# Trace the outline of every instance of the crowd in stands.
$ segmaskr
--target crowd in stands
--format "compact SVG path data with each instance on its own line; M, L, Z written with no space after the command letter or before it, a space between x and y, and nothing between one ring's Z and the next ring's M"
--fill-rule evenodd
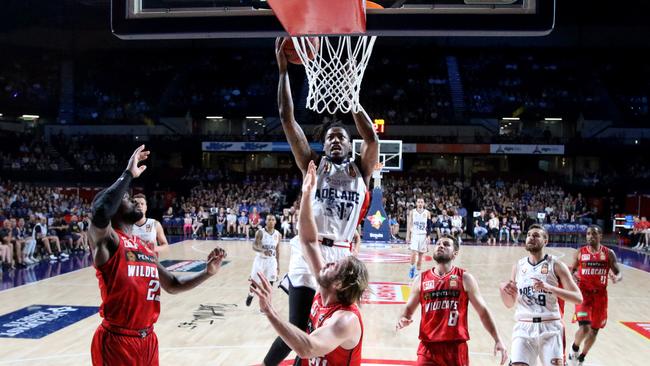
M288 198L300 188L297 178L290 179L288 175L279 176L257 175L248 175L236 183L223 181L198 185L191 189L189 197L182 196L173 200L163 216L163 226L168 228L172 232L188 236L244 237L248 238L258 228L264 226L266 214L273 214L279 216L285 214L284 209L291 205Z
M0 257L0 271L3 266L11 268L24 266L46 259L52 261L67 258L73 251L88 251L87 234L88 222L87 218L90 211L89 203L73 193L66 193L63 188L8 181L2 180L0 184Z

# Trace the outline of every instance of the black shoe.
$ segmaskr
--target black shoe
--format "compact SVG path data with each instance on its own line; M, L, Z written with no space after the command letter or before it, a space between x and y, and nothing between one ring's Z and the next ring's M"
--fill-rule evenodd
M246 299L246 306L250 306L252 302L253 298L253 296L252 295L248 295Z

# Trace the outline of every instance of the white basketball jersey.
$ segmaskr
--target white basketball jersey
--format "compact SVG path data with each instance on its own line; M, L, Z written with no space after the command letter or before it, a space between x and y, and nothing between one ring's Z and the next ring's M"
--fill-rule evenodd
M518 291L517 304L515 315L515 320L530 321L535 318L541 318L541 320L560 319L561 317L557 296L549 292L545 291L541 292L534 290L534 278L554 286L559 286L559 281L554 271L554 266L558 258L547 254L544 259L534 266L530 264L528 257L521 258L517 264L517 270L515 280L517 284Z
M423 210L420 214L416 209L412 209L412 222L411 233L418 235L424 235L426 234L428 210Z
M313 213L317 226L319 237L327 238L337 242L351 242L357 227L366 196L367 188L360 171L354 162L346 161L341 164L334 164L326 158L322 158L317 171L317 184L315 192L312 198Z
M156 220L154 219L148 218L142 226L135 224L133 225L132 234L140 238L144 243L149 244L155 246L157 245Z
M282 235L275 229L272 234L269 234L265 227L264 229L261 230L263 234L262 236L261 243L263 251L268 251L272 253L268 256L264 255L264 253L257 253L258 256L265 257L275 257L276 253L277 245Z

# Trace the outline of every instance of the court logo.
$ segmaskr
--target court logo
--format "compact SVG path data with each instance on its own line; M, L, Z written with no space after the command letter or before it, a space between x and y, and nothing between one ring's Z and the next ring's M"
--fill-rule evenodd
M386 218L382 216L379 210L377 210L375 214L367 216L367 218L370 222L372 227L378 230L380 229L382 224L386 219Z
M57 331L97 313L99 308L88 306L50 305L32 305L1 316L0 317L0 338L40 339Z
M199 272L203 271L206 267L206 260L164 260L160 262L168 271L175 272ZM227 264L231 261L223 261L222 266Z
M200 304L198 308L192 313L192 320L179 323L177 328L183 328L193 330L202 325L213 325L216 321L225 319L227 313L232 312L237 310L237 305L235 304L208 303L206 304Z
M392 304L405 304L408 299L410 292L410 287L407 283L384 282L369 282L369 291L365 292L361 302L364 304L381 304L385 305Z

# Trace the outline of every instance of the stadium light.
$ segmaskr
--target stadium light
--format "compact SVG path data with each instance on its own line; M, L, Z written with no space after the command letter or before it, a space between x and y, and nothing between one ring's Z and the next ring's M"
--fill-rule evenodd
M223 116L206 116L206 119L215 120L223 119Z
M244 118L249 119L262 119L265 117L261 116L247 116Z
M557 118L554 117L550 118L544 118L545 121L562 121L562 118Z
M23 119L38 119L41 117L38 115L32 115L28 114L24 114L20 117Z
M521 119L518 117L503 117L502 120L509 121L518 121Z

